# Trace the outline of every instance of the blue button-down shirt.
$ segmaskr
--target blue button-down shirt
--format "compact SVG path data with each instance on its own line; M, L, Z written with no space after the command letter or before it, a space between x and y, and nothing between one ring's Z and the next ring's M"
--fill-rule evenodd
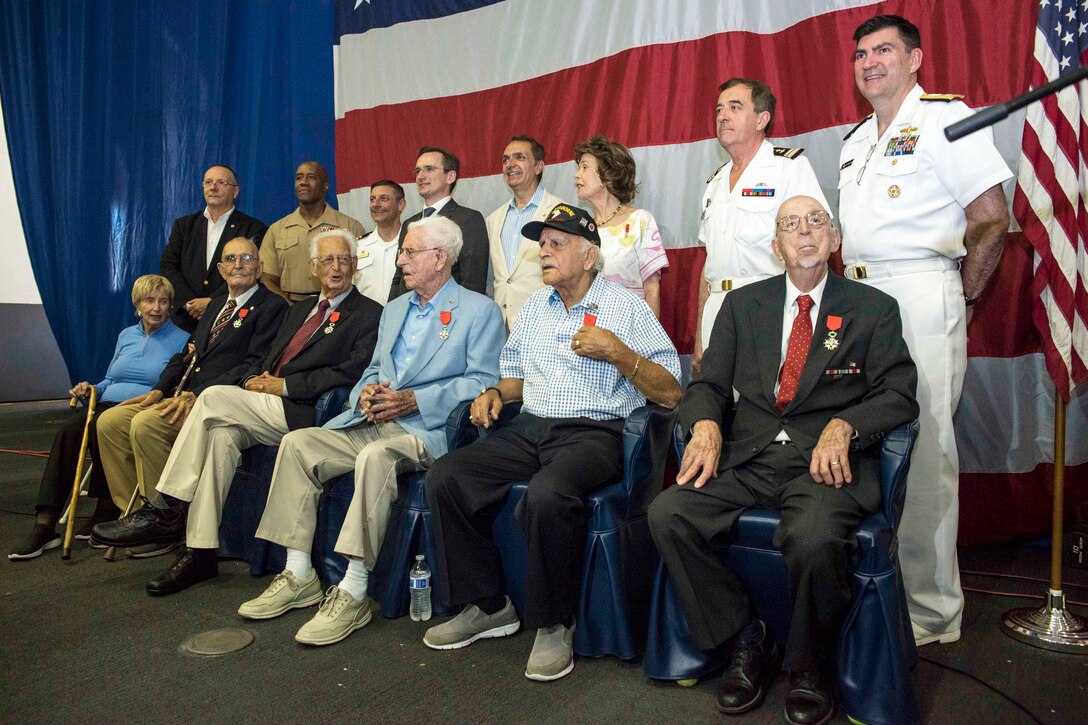
M399 335L392 351L394 369L399 380L408 368L417 358L426 343L438 339L442 325L439 312L435 311L435 302L442 306L449 297L452 288L457 282L451 277L425 305L420 306L420 296L412 290L407 313ZM448 304L442 309L449 309Z
M596 325L613 332L620 340L643 358L662 366L679 382L681 373L677 351L651 310L642 299L598 275L583 299L568 311L558 293L548 285L533 293L522 308L500 357L501 377L523 379L523 411L540 417L555 418L585 417L597 420L625 418L647 400L616 367L604 361L576 355L571 347L573 336L585 323L586 313L597 315Z
M544 189L539 184L534 194L524 208L519 210L516 205L516 197L511 198L500 234L500 238L506 259L508 270L513 270L523 238L521 231L525 224L530 221L543 199Z

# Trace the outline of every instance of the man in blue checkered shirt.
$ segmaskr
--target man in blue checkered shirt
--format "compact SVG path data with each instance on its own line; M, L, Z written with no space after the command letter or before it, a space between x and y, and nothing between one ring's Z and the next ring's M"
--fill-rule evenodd
M501 381L480 393L471 406L471 422L489 428L506 402L523 401L521 413L491 435L439 459L428 474L426 487L439 547L439 593L450 606L467 605L460 615L427 631L423 642L434 649L456 649L483 638L515 633L522 623L504 590L501 562L491 538L491 523L514 482L529 479L529 488L516 514L529 544L525 625L538 631L525 673L530 680L560 679L573 669L573 617L586 532L583 498L623 476L623 420L648 400L673 408L681 397L678 353L643 299L598 275L603 263L595 220L586 211L559 203L544 221L525 224L523 235L539 243L544 285L523 306L500 358Z

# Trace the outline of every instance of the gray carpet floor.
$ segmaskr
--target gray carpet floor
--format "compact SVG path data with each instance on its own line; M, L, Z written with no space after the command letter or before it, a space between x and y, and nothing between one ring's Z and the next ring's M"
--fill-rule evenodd
M251 578L243 562L221 561L219 577L171 597L149 598L143 584L169 564L169 558L105 562L100 553L77 541L70 561L61 561L58 549L26 562L0 562L0 722L22 723L207 722L451 722L455 723L558 722L721 722L714 708L715 678L689 688L647 680L638 661L627 663L612 658L579 659L572 675L553 683L531 683L521 674L533 640L531 633L484 641L462 650L436 653L420 643L426 624L378 617L339 645L309 649L293 642L293 633L315 610L298 611L267 622L249 622L236 616L237 605L260 592L270 580ZM1088 723L1088 658L1047 652L1014 641L999 631L1000 613L1031 601L969 592L962 640L956 644L927 646L912 678L927 723ZM0 542L5 552L28 532L44 459L0 452ZM0 404L0 449L47 450L57 423L68 411L65 403ZM1049 552L1044 548L1003 545L961 551L964 570L1046 577ZM180 644L195 634L221 628L242 628L255 634L254 643L244 650L217 658L184 654ZM742 723L779 723L787 683L779 677L761 710L728 721ZM972 576L965 585L1039 595L1046 585ZM1088 601L1088 571L1065 568L1069 598ZM840 711L835 723L848 722ZM90 513L84 500L80 516Z

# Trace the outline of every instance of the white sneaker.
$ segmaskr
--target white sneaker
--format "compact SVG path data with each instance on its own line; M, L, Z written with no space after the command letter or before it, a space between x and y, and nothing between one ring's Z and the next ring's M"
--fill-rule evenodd
M287 569L275 576L270 584L261 595L242 604L237 611L239 615L248 619L261 620L275 618L294 608L304 608L319 603L323 596L320 583L316 571L312 570L310 578L304 581L296 577Z
M372 611L366 597L358 601L348 592L333 585L327 591L317 614L299 629L295 637L296 642L309 645L326 645L335 643L344 639L354 631L363 627L372 620Z

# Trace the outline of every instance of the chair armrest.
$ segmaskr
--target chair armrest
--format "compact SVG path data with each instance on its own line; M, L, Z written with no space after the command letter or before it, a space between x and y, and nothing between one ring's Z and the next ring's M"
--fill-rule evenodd
M919 424L916 420L910 423L901 425L886 434L881 444L880 465L881 489L883 512L893 530L897 530L905 500L907 474L910 467L910 458L918 433Z
M446 434L449 450L454 450L465 446L486 435L488 430L469 422L472 400L460 402L451 412L446 422ZM493 423L492 430L501 427L521 411L521 401L505 404L500 412L499 419Z
M315 425L319 427L344 411L349 396L352 388L347 386L342 386L325 391L318 399L315 405Z
M629 502L629 516L644 510L652 494L660 490L669 448L676 439L677 411L653 403L636 409L626 420L623 433L624 451L624 474L623 485L628 494Z

